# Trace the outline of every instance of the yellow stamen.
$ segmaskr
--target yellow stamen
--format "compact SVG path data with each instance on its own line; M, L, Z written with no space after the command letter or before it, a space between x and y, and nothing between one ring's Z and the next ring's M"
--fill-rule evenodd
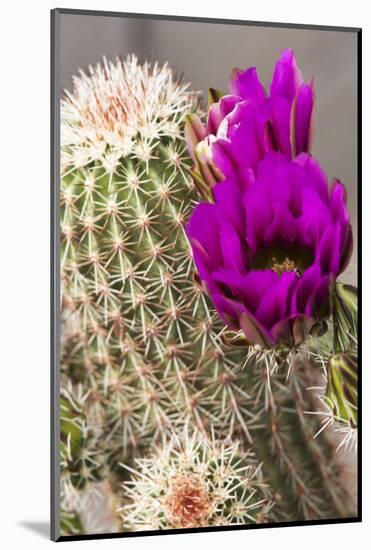
M285 272L297 272L297 268L295 262L286 257L284 261L280 263L274 256L273 258L273 264L271 269L280 275Z

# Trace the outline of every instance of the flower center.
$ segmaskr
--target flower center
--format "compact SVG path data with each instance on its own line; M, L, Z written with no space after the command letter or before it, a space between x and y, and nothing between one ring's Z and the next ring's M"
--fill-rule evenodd
M261 270L271 270L280 275L286 272L294 272L300 277L308 267L313 264L314 256L312 250L308 248L293 244L284 244L270 247L260 247L254 257L250 259L250 265L252 269Z
M298 272L298 270L294 261L286 257L282 262L280 262L274 257L272 258L273 264L271 269L280 275L284 272Z
M207 487L203 480L197 475L193 474L189 475L183 475L181 474L174 477L170 482L169 491L165 498L165 508L168 518L175 527L197 527L207 525L207 521L210 513L210 502Z

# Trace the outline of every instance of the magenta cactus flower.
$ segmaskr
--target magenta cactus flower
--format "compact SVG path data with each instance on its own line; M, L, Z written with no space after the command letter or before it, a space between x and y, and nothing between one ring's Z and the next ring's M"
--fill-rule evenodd
M293 160L279 152L268 152L255 171L247 169L243 185L234 175L215 185L212 190L214 204L202 202L195 208L187 225L186 231L193 250L194 259L200 278L218 313L231 330L242 330L249 344L256 344L266 347L300 345L314 327L330 315L330 291L336 278L347 266L352 248L352 231L346 205L345 189L340 181L336 180L329 186L326 176L315 159L303 152Z
M193 174L196 184L204 197L210 199L210 187L226 176L244 181L249 178L249 170L255 171L260 160L270 151L279 151L288 158L293 158L297 155L310 149L314 99L313 82L305 83L296 63L294 52L288 49L283 51L275 67L273 77L268 95L261 82L255 67L245 70L233 69L229 85L229 95L223 95L214 90L210 91L211 104L208 113L206 127L196 115L192 114L187 119L185 132L189 150L196 163Z

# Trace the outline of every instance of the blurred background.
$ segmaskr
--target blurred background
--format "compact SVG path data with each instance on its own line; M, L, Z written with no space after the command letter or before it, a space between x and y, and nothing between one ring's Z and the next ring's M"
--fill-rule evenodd
M353 222L355 248L351 262L342 280L355 284L357 279L357 97L357 33L327 30L295 29L194 22L157 20L89 15L63 15L61 19L60 38L60 80L62 89L71 89L72 75L101 60L103 55L109 58L135 53L141 60L168 61L178 75L182 75L184 80L190 82L193 89L201 91L206 98L208 87L226 90L231 69L235 66L241 67L256 66L265 87L269 86L274 65L282 49L289 47L294 49L298 64L306 81L313 77L316 91L316 114L314 130L313 153L321 163L330 179L337 177L346 185L348 192L348 203Z

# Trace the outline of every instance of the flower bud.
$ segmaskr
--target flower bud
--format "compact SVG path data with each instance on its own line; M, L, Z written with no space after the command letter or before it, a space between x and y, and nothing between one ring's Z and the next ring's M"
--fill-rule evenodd
M358 382L357 369L358 371L357 354L350 352L344 352L331 356L327 365L327 381L326 396L333 407L333 413L336 418L347 423L353 428L357 426L358 391L357 390Z

